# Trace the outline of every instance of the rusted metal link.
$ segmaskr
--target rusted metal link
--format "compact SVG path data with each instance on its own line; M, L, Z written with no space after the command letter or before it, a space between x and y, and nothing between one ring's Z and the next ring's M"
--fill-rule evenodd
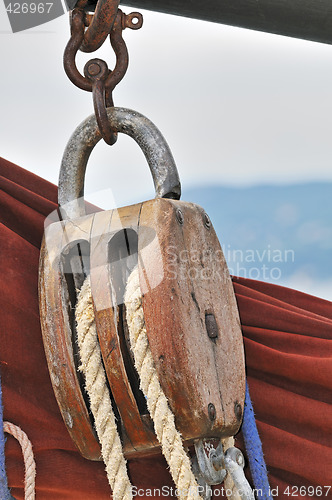
M129 58L127 48L122 36L122 32L123 28L126 24L130 25L130 22L126 23L127 17L119 8L110 36L110 41L116 56L116 64L113 71L109 71L106 63L99 59L95 59L88 62L84 69L85 77L92 81L93 100L95 113L98 125L103 138L107 144L112 145L117 141L117 134L111 129L107 115L106 108L114 106L112 93L115 87L123 78L128 68Z
M83 90L88 91L92 91L92 85L91 81L83 76L78 70L76 64L76 55L84 39L84 22L85 14L83 10L76 8L71 13L71 37L65 49L64 54L63 61L65 72L72 83Z
M107 79L105 83L106 93L106 102L108 106L112 95L111 94L116 86L123 78L127 70L129 62L129 57L127 48L122 36L123 25L125 24L127 16L119 10L110 36L110 40L111 44L116 56L116 64L114 70L110 74Z
M91 14L85 11L85 8L88 3L88 0L80 0L76 5L74 10L80 10L84 12L84 26L87 28L84 32L84 37L81 43L80 50L89 53L96 51L104 42L110 33L117 18L118 8L120 1L118 0L98 0L96 7L95 13ZM132 12L131 14L122 16L122 29L129 28L134 30L142 28L143 18L139 12Z
M120 1L121 0L98 0L94 15L92 16L88 27L85 32L83 41L80 47L81 51L90 53L96 51L103 43L106 39L112 28L116 18Z
M93 98L94 108L95 114L99 129L105 142L110 145L116 144L117 137L117 133L113 132L109 124L107 116L107 109L105 106L105 87L103 81L97 81L93 86Z
M143 18L141 14L137 12L126 15L119 9L112 29L110 33L110 38L111 44L116 56L116 64L114 70L110 71L105 83L105 88L111 92L124 76L128 67L128 53L126 45L122 37L122 31L127 27L131 29L139 29L143 23ZM92 91L92 85L90 79L81 75L77 68L75 60L78 51L84 39L85 14L82 9L74 9L71 14L71 37L65 49L64 56L64 67L68 77L75 85L84 90Z
M110 32L110 41L116 56L116 63L113 71L110 70L105 62L99 59L92 59L85 65L84 72L84 76L78 71L75 60L77 53L85 39L84 29L87 22L87 17L82 8L78 8L71 12L71 37L66 47L64 54L64 66L66 73L69 78L75 85L84 90L93 92L93 97L94 107L98 124L103 137L106 142L111 145L115 143L118 135L112 131L110 127L105 108L114 106L112 93L117 84L123 79L128 67L129 58L127 48L122 36L122 31L127 27L133 29L139 29L142 25L143 19L141 14L136 12L127 15L118 9L115 21Z
M107 116L105 98L105 81L109 75L109 71L107 65L103 60L97 59L92 59L85 65L84 72L85 76L92 81L92 87L94 108L98 126L103 138L107 144L112 145L117 141L117 134L112 131ZM112 99L108 104L108 106L114 106ZM110 94L111 100L113 96Z
M112 145L117 141L117 133L113 132L110 126L107 115L105 97L105 81L109 73L107 65L105 62L99 59L93 59L86 64L84 71L86 77L91 79L93 83L92 84L93 99L95 114L97 120L98 126L103 138L107 144ZM113 106L113 99L108 104L109 108ZM112 94L110 94L110 98L112 99Z

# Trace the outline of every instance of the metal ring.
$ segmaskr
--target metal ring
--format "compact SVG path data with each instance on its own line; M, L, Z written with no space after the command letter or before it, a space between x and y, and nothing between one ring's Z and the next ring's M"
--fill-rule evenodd
M116 63L114 69L110 73L105 82L105 88L110 92L112 92L116 86L123 78L126 73L128 67L129 61L129 57L127 47L125 42L122 37L122 29L121 25L122 21L122 12L119 8L110 39L111 45L113 49L116 56Z
M142 150L147 160L154 182L156 197L163 198L181 199L181 187L177 169L171 152L167 143L161 133L153 123L138 112L123 108L108 108L107 113L110 126L114 131L126 134L133 138ZM85 215L84 197L84 180L88 159L95 145L102 139L95 116L92 115L82 122L77 128L70 139L64 153L61 166L59 180L58 199L63 219L76 218Z
M63 59L64 67L66 73L69 79L77 86L83 90L92 91L92 82L86 78L78 71L75 60L78 51L84 39L84 12L79 9L74 9L71 13L71 37L65 48Z
M95 114L99 129L105 142L110 145L114 145L117 139L117 135L110 127L105 104L105 86L103 81L99 80L94 83L93 88L93 99Z
M120 2L120 0L98 0L95 11L89 26L85 32L83 41L80 50L84 52L94 52L101 46L107 37L111 30L115 20Z

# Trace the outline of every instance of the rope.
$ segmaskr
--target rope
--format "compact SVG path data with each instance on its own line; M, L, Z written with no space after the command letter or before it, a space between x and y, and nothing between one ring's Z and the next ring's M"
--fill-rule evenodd
M200 498L198 485L192 472L190 460L184 449L180 433L176 429L174 415L169 407L167 399L161 388L148 341L141 296L137 266L128 278L125 296L126 315L131 346L134 355L135 365L140 378L140 387L147 401L147 406L154 424L156 434L177 490L177 495L180 500L196 500ZM81 361L80 369L85 377L85 385L90 401L91 410L94 417L97 434L100 442L108 479L113 492L113 500L132 499L132 492L116 424L108 389L96 329L89 276L85 281L79 294L76 310L77 332ZM247 385L243 423L242 428L252 476L259 500L267 500L271 498L265 463ZM241 500L240 495L229 473L223 483L229 500ZM234 438L223 439L224 452L234 445Z
M8 484L5 466L5 438L4 434L3 415L2 399L2 395L1 380L0 382L0 418L1 422L0 431L0 498L3 500L9 500L12 498L10 492L8 488Z
M139 280L138 268L136 267L129 277L125 295L125 301L127 318L131 347L134 355L135 365L140 378L140 387L146 398L149 412L154 423L155 432L162 448L162 452L170 468L170 472L178 492L178 499L199 499L198 486L191 470L190 460L183 447L181 436L175 426L174 416L169 407L166 397L161 388L149 345L146 331Z
M162 451L169 465L171 474L177 489L180 500L188 499L193 500L199 499L198 486L191 470L190 460L183 447L181 437L175 427L174 416L169 408L167 400L161 388L148 343L139 286L138 273L137 269L129 276L125 300L127 308L127 319L131 344L134 354L135 364L141 380L141 387L147 400L147 405L154 423L157 437L162 446ZM120 439L117 429L109 395L96 329L89 276L85 281L79 294L76 309L77 335L81 361L80 369L83 373L85 378L85 387L89 397L91 410L94 417L97 434L101 445L103 459L105 463L108 480L113 492L114 500L128 499L132 498L131 485L128 477Z
M7 433L13 436L19 443L21 447L23 455L25 468L24 490L25 494L25 500L35 500L35 486L36 466L32 449L32 445L25 432L19 427L9 422L5 421L3 424L4 430Z
M85 387L89 397L91 410L95 421L96 431L101 445L102 457L106 467L107 477L113 493L113 500L127 500L132 499L132 491L130 481L127 473L126 462L122 451L122 447L116 424L105 376L97 334L91 293L90 278L88 277L85 281L79 294L76 310L77 332L81 361L80 369L83 373L85 378Z
M246 389L243 420L242 430L251 473L258 500L265 500L272 499L270 487L268 479L266 466L263 454L262 445L258 432L256 424L254 412L251 401L248 384L246 382Z

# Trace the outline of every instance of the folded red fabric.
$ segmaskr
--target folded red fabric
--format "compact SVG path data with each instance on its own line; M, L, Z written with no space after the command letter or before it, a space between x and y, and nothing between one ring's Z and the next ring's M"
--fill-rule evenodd
M266 283L238 278L233 278L243 331L245 346L248 380L274 497L286 499L296 495L305 498L331 497L332 446L332 416L331 405L332 383L332 307L331 303L296 291ZM110 497L110 491L102 463L90 462L82 458L74 446L62 420L52 389L43 348L39 320L37 285L39 249L43 233L45 217L58 207L56 186L0 158L0 232L2 257L0 261L1 290L0 303L2 320L0 357L5 419L22 427L32 441L37 465L36 489L38 500L69 499L99 500ZM132 482L140 490L141 498L158 497L158 489L171 496L172 483L163 457L130 460L129 469ZM24 468L20 448L14 438L8 437L6 447L6 462L9 485L15 498L23 499Z

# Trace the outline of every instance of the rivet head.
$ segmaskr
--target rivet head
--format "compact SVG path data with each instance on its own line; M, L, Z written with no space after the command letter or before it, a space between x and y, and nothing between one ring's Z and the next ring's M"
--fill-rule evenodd
M176 217L179 223L179 224L183 225L184 221L184 217L182 212L178 207L176 210Z
M208 415L210 420L213 421L216 419L216 411L215 407L213 403L209 403L208 406Z
M238 421L240 421L242 417L242 408L240 404L236 401L234 405L234 412L236 417Z
M203 219L205 227L208 229L212 228L211 227L211 221L209 217L205 212L203 215Z
M244 462L244 461L242 453L239 453L236 458L236 463L237 461L238 465L243 466Z

